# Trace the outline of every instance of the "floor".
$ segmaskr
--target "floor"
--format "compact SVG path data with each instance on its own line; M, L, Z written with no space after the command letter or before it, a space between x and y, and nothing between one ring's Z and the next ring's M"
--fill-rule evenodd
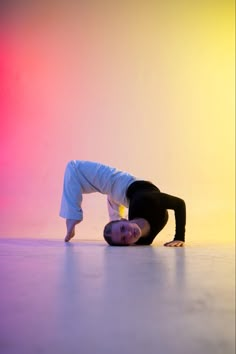
M0 239L0 354L68 354L72 353L87 354L155 354L233 354L235 350L235 245L202 245L179 248L166 248L162 246L111 247L102 242L75 241L66 245L58 240L14 239Z

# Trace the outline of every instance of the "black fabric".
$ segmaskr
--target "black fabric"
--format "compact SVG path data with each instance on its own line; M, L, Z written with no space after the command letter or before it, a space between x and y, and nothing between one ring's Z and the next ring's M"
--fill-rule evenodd
M136 243L146 245L151 244L156 236L165 226L168 220L168 214L167 209L174 210L176 226L174 239L176 240L185 241L186 208L185 203L182 199L163 193L153 184L147 181L134 181L129 187L126 194L129 201L129 208L128 219L131 220L138 217L146 219L150 225L150 231L148 235L139 239Z

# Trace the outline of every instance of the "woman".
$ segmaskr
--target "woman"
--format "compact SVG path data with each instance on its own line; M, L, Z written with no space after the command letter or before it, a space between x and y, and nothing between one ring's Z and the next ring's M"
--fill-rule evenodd
M180 247L184 245L185 239L186 210L185 203L182 199L163 193L151 182L138 179L129 173L121 171L109 166L94 162L77 160L73 160L68 163L65 171L64 182L60 213L61 217L66 218L67 233L65 238L65 242L71 241L75 234L75 226L83 220L82 199L83 194L98 192L107 195L108 210L110 221L104 228L104 237L108 244L116 246L141 245L150 245L156 236L164 227L168 220L168 209L174 210L175 214L176 227L174 239L172 241L165 243L165 246L174 247ZM128 219L123 218L124 207L128 208Z

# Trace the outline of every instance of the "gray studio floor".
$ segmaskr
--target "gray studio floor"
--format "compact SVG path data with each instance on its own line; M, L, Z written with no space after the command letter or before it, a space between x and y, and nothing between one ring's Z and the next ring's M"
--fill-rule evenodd
M57 240L0 239L0 354L68 354L72 353L85 354L171 354L233 354L235 342L235 287L234 280L235 262L233 245L193 246L177 249L164 247L159 245L135 247L111 247L102 242L75 241L69 245Z

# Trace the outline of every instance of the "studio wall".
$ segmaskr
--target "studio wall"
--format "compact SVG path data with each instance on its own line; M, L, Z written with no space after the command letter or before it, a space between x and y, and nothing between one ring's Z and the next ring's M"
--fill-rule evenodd
M64 220L58 217L61 195L64 169L68 161L75 159L98 161L127 171L141 178L152 180L162 191L184 198L187 206L187 227L186 238L189 244L208 242L234 242L235 195L234 190L234 137L234 88L234 2L229 0L221 1L128 1L97 1L49 1L11 1L1 10L0 69L0 148L1 179L0 190L0 237L19 237L63 239L65 231ZM76 237L87 240L101 240L103 225L107 222L106 197L99 195L86 195L83 202L84 220L78 228ZM174 234L174 215L170 212L170 221L159 237L160 241L171 239Z

